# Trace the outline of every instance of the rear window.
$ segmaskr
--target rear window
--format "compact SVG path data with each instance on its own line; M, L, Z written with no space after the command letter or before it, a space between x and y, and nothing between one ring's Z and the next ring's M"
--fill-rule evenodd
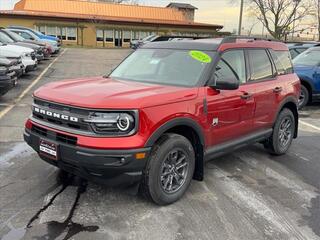
M271 51L271 54L275 64L277 71L279 75L289 74L293 73L293 67L292 65L290 53L287 51Z

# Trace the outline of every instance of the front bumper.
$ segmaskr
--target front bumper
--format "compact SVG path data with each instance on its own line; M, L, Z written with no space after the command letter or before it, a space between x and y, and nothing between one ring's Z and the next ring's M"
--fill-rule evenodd
M24 133L24 139L39 155L41 159L55 166L68 172L83 178L110 186L128 186L140 181L142 176L142 172L146 165L150 149L149 148L126 150L101 150L81 147L61 142L57 137L57 133L48 130L45 135L38 131L38 132L33 129L26 129ZM58 160L53 160L41 154L39 154L40 140L45 140L56 144L58 155ZM136 153L146 153L145 157L142 159L136 159Z
M19 77L24 74L25 70L25 67L21 64L20 64L10 67L10 71L11 70L15 72L17 77Z
M0 76L0 96L4 95L6 93L12 88L13 88L15 84L13 83L17 80L14 77L6 75L2 75L4 76Z
M44 54L36 54L36 56L35 56L38 62L39 61L40 61L44 60L45 56L44 58Z

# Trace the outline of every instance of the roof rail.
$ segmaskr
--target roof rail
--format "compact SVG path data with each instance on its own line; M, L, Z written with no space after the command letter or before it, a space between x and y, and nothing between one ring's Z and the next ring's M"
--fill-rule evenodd
M235 36L230 36L224 37L221 43L221 44L228 43L234 43L237 41L235 40L241 39L245 40L248 39L246 40L261 41L267 41L282 42L276 39L265 38L255 37L247 36L243 36L233 35Z

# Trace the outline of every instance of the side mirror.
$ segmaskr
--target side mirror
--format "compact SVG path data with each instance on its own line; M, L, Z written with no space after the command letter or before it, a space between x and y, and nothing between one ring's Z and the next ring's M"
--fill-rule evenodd
M240 84L238 79L234 78L235 79L217 79L215 84L212 87L218 90L234 90L238 89Z

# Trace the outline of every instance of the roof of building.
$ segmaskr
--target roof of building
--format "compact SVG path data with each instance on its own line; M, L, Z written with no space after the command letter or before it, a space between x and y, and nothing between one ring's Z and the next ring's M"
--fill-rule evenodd
M199 23L187 20L182 12L176 9L167 7L157 7L132 5L109 3L94 2L74 0L20 0L11 11L0 11L1 15L48 17L51 18L58 18L88 20L88 19L96 21L97 20L108 21L123 22L144 23L166 25L175 25L183 27L193 27L217 29L220 29L224 26L213 24Z
M183 3L179 3L172 2L166 6L168 7L172 7L186 9L194 9L194 10L198 9L198 8L190 4Z

